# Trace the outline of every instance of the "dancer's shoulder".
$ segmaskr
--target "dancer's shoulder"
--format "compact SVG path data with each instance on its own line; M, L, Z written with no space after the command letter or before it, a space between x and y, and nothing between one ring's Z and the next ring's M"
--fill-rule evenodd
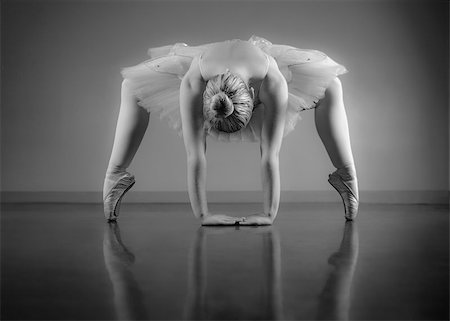
M193 57L192 61L188 70L184 76L182 81L187 84L194 88L200 87L204 86L205 81L204 81L199 64L200 59L198 54L197 55Z
M325 91L325 97L332 100L338 100L342 99L343 92L341 80L340 81L339 77L335 77L329 82L328 86Z
M269 55L269 64L267 72L265 77L261 85L261 90L260 95L263 100L265 95L267 100L275 94L287 94L287 84L286 79L283 75L278 67L277 63L274 58Z

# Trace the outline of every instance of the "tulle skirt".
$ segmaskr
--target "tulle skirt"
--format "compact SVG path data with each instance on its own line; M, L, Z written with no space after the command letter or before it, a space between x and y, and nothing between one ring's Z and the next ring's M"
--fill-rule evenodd
M144 108L153 115L158 115L163 120L167 121L170 127L177 131L178 135L182 137L182 127L179 98L181 81L188 70L194 57L200 54L216 43L209 43L196 46L191 46L184 43L177 43L164 46L151 48L147 51L150 58L134 66L122 68L121 73L124 79L129 79L140 106ZM289 95L284 132L284 136L288 135L295 127L299 120L301 111L314 108L319 100L324 97L326 88L334 78L348 71L343 65L337 63L324 53L317 50L296 48L292 46L272 43L266 39L253 35L248 41L273 57L276 61L280 70L287 82ZM221 132L212 128L208 130L208 135L220 141L242 141L259 142L263 117L264 104L260 104L254 107L252 116L247 126L239 131L232 133Z

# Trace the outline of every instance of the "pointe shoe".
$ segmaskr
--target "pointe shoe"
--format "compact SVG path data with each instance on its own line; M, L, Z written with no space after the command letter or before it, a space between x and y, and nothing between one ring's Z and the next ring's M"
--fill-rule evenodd
M329 175L328 181L336 190L340 195L342 199L344 205L345 213L345 217L347 221L351 221L356 217L358 212L359 202L358 191L353 190L350 185L353 182L357 182L354 180L344 181L336 171Z
M134 176L127 172L124 172L113 184L109 191L103 196L104 213L105 217L109 222L117 220L119 213L120 206L122 198L127 191L135 184L135 180Z

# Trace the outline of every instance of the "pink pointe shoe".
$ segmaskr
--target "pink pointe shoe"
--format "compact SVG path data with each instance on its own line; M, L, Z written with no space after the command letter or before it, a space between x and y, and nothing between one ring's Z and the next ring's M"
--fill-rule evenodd
M359 203L359 198L357 188L357 183L356 179L347 180L343 180L341 176L336 171L329 175L328 182L333 186L340 195L342 199L344 205L345 213L345 217L347 221L351 221L357 216Z
M135 180L134 176L127 172L125 172L118 177L115 177L114 181L107 176L105 179L105 185L108 180L113 183L111 187L107 193L104 192L103 198L104 212L105 218L109 221L116 221L118 217L119 213L120 206L122 198L127 191L135 184Z

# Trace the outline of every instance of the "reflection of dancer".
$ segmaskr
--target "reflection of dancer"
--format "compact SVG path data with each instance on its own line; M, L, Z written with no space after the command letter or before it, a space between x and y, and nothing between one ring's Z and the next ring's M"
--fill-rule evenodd
M134 277L131 267L134 261L134 256L125 246L121 241L119 226L114 221L106 224L104 232L103 249L105 264L111 281L113 286L114 296L114 302L116 310L117 320L143 319L147 319L147 315L143 301L143 296L139 286Z
M150 114L155 114L166 120L183 137L187 156L188 191L193 212L203 225L271 225L277 214L280 198L279 153L283 138L294 129L302 111L315 109L316 128L333 165L336 169L327 180L339 193L343 200L346 218L350 220L357 215L359 199L356 172L351 147L341 82L337 76L347 72L346 68L319 51L272 43L266 39L254 35L247 41L236 39L194 46L181 43L148 49L151 59L122 70L121 104L112 151L105 177L103 190L104 212L107 220L117 220L121 198L135 183L135 177L127 172L148 126ZM261 178L264 195L264 207L260 214L239 218L211 213L208 208L206 197L206 139L207 135L222 141L242 141L259 142L261 154Z
M354 273L357 261L359 249L359 241L356 223L352 222L346 222L344 228L344 232L340 247L338 251L330 256L329 260L329 264L333 265L333 269L330 274L325 286L320 295L317 319L322 320L348 320L349 316L350 300L350 292Z
M227 230L210 227L199 227L193 243L189 259L188 278L188 295L186 303L186 318L191 320L224 319L257 319L276 320L282 318L282 305L280 271L280 262L281 258L278 234L270 226L263 230L241 231L239 229ZM219 235L225 234L228 240L251 235L259 236L258 246L252 247L251 253L262 253L262 262L252 261L254 265L247 272L241 268L240 272L232 271L233 264L243 266L249 257L243 257L228 243L221 242ZM240 286L246 289L241 292L235 288ZM255 279L259 274L263 276Z

